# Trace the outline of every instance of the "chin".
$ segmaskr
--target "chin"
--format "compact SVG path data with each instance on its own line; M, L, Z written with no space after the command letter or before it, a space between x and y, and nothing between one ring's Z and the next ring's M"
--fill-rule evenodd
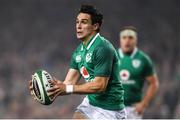
M130 49L125 49L124 52L126 53L130 53L134 50Z
M78 36L77 34L77 39L83 40L85 38L82 36Z

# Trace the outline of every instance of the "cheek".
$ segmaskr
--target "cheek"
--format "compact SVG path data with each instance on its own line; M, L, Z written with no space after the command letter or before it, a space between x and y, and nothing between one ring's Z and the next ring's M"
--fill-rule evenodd
M137 43L134 41L132 41L130 42L131 46L133 46Z
M84 25L82 28L86 31L92 31L93 30L92 26L88 25Z
M124 46L128 43L127 42L126 40L121 40L121 45Z

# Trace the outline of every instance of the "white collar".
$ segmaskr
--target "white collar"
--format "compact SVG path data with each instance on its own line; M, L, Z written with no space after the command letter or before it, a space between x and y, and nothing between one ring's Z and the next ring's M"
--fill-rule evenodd
M96 38L101 34L97 33L88 45L86 49L89 50L92 45L95 41L96 39ZM81 51L83 51L83 45L81 45Z
M87 47L87 50L89 50L92 45L95 41L96 39L99 35L99 33L97 33L91 41Z

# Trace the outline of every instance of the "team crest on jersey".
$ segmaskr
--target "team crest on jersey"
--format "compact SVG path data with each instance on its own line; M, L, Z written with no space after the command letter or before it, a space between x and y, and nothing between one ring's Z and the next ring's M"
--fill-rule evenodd
M129 71L124 69L125 70L121 70L119 74L120 74L121 81L122 80L124 80L125 81L129 79L130 75Z
M92 53L87 53L86 56L86 62L91 62L91 59Z
M132 61L132 64L134 68L136 68L140 67L141 61L137 59L136 59Z
M76 58L76 62L81 62L81 55L77 55Z
M89 78L90 76L86 68L84 67L85 66L81 67L80 71L82 75L85 79Z

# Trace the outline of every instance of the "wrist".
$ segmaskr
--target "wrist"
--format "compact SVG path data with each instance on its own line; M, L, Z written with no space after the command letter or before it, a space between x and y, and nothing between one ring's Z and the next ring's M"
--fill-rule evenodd
M148 105L148 103L144 101L142 101L142 103L143 107L147 107Z
M66 93L73 93L73 85L66 85Z

